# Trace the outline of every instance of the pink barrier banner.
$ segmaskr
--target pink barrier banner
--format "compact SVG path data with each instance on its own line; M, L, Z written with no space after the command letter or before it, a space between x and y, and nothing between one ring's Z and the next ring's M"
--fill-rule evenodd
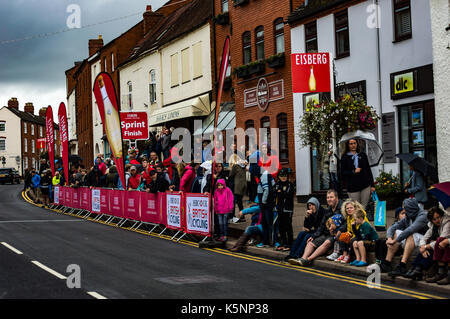
M105 189L101 189L100 202L100 212L103 214L110 214L109 203L109 199L111 190Z
M89 188L80 188L80 207L81 209L90 211L91 209L91 201L90 203L91 197L91 192Z
M65 187L64 196L64 202L66 207L72 207L72 189L68 187Z
M109 198L110 204L110 211L111 215L122 218L123 216L124 218L124 211L123 207L124 199L126 192L121 190L112 190L111 189Z
M160 224L161 224L167 227L167 214L166 205L167 207L166 200L166 193L159 193L161 192L157 193L158 203L158 208L160 216Z
M182 193L170 192L166 192L166 203L167 225L166 223L167 228L178 230L183 230L183 207L182 202L183 204L183 198Z
M191 234L195 234L207 236L211 235L211 225L210 204L210 200L208 195L187 193L185 195L185 203L184 201L185 213L185 232Z
M110 191L106 189L93 188L91 194L91 210L93 213L110 214L109 207L109 197Z
M71 207L76 209L80 209L80 189L78 188L71 188L72 196L72 205Z
M140 220L140 200L141 192L137 191L128 191L124 197L124 217L133 220Z
M61 186L59 188L59 204L65 206L65 187Z
M159 208L158 194L148 193L142 193L141 196L141 200L140 204L141 208L141 221L150 223L159 224L160 224L161 220L161 218Z

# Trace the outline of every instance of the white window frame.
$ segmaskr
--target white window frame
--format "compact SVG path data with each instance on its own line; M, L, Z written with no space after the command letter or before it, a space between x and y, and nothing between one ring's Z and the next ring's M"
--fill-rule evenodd
M24 140L24 152L28 152L28 141L26 137Z
M25 122L23 122L24 128L24 134L27 134L27 123Z
M2 124L3 125L3 129L0 129L0 132L5 132L6 130L6 121L0 121L0 128Z
M157 85L156 76L156 71L157 70L153 69L151 71L150 69L149 76L150 79L149 84L149 92L150 104L153 104L157 102L157 96L156 89Z
M1 149L0 147L0 151L7 151L7 141L6 137L2 137L1 136L0 141L4 141L4 149Z
M33 155L34 154L36 150L35 140L33 138L31 141L32 151Z

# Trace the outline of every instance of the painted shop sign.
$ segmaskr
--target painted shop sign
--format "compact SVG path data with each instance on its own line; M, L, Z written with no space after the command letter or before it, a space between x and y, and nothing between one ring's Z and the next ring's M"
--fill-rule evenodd
M266 78L260 78L256 87L244 90L244 107L258 106L262 111L266 110L270 102L273 102L279 100L284 99L284 80L280 80L271 82L267 82Z

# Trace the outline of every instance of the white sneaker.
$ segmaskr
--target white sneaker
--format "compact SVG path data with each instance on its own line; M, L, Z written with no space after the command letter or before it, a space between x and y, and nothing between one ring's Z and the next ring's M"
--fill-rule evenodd
M328 260L335 261L338 257L339 259L339 253L335 252L332 253L332 254L326 257Z

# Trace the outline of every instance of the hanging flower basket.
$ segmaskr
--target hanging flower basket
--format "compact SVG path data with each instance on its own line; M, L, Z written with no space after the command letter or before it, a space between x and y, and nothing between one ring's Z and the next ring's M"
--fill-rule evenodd
M343 135L349 132L360 130L364 131L371 130L375 128L380 118L372 106L367 106L362 96L353 97L349 95L346 95L336 101L325 102L318 104L307 104L306 111L301 119L300 123L299 136L304 146L312 145L313 146L319 146L324 143L328 143L332 138L334 126L336 133L336 137L339 141Z

